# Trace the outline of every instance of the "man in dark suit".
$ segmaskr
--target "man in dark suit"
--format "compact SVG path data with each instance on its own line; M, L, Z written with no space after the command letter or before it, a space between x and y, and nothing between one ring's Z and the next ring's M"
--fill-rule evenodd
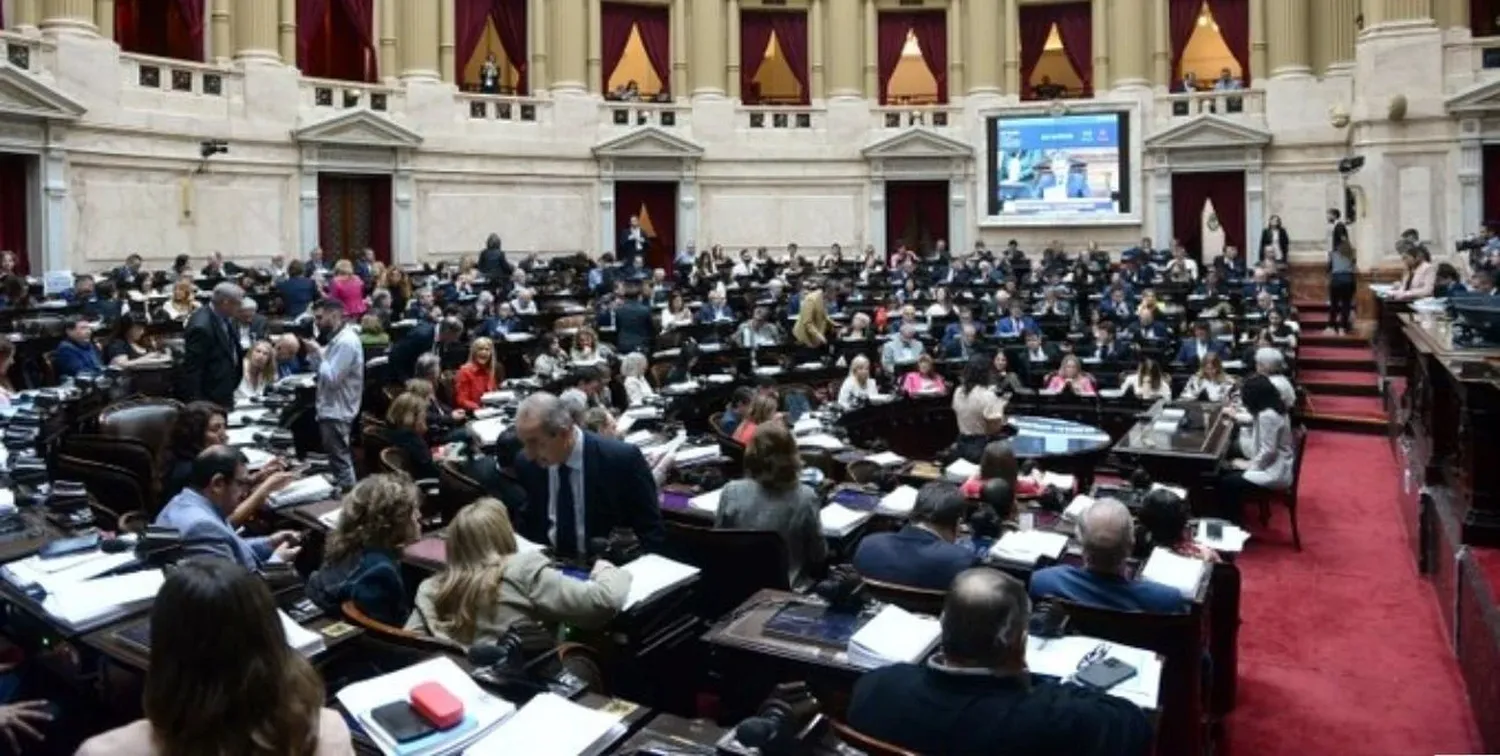
M620 355L649 350L655 330L651 308L644 302L639 286L628 286L626 297L614 310L614 324L617 330L616 337L616 344Z
M209 303L200 307L189 317L185 330L185 354L178 376L178 394L183 401L208 400L226 408L234 406L234 393L242 379L242 360L244 352L240 346L233 321L245 299L243 289L225 281L214 288Z
M498 234L491 233L487 239L485 249L479 253L477 266L481 274L490 279L509 277L513 268L506 258Z
M1075 756L1143 756L1150 751L1153 737L1151 723L1134 703L1080 686L1032 678L1025 665L1030 606L1024 587L1017 579L993 569L975 568L958 575L945 600L941 622L941 653L925 664L894 664L865 674L856 682L848 707L849 725L864 734L908 750L925 753L1069 754Z
M527 397L517 409L515 428L524 450L516 462L517 477L527 494L528 506L519 513L512 513L519 533L538 544L551 544L555 554L564 557L586 557L591 539L608 538L615 529L631 530L646 550L655 550L664 538L657 487L649 464L636 446L582 431L557 396L540 391Z
M1034 599L1059 598L1082 605L1111 610L1168 614L1185 612L1188 607L1177 588L1141 579L1131 580L1124 575L1127 561L1134 548L1133 520L1129 510L1119 500L1103 498L1091 505L1078 520L1078 532L1083 548L1085 566L1057 565L1036 571L1031 578L1030 593Z
M1107 321L1101 321L1094 326L1094 342L1082 355L1084 359L1091 359L1106 363L1123 363L1132 362L1130 348L1128 344L1116 338L1116 330L1114 324Z
M457 341L463 334L463 322L449 316L438 323L423 323L414 327L387 351L389 382L398 385L404 385L406 381L416 376L416 363L422 354L431 353L440 353L441 345Z
M631 215L628 226L620 232L617 243L616 251L618 259L627 262L639 258L644 260L649 244L649 239L645 231L640 225L638 216Z
M1182 341L1175 361L1195 369L1206 355L1210 353L1215 353L1223 360L1227 360L1229 356L1229 348L1225 343L1212 337L1208 324L1202 321L1198 321L1192 326L1193 338Z
M857 573L866 578L912 587L945 591L956 576L976 563L976 553L955 544L960 520L966 510L967 502L956 486L942 482L933 482L925 485L919 492L906 526L898 532L871 535L861 541L852 561Z

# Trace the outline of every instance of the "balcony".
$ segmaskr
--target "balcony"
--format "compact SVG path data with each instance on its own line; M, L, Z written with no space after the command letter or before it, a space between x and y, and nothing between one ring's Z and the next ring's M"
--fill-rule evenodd
M401 88L366 83L304 77L301 84L303 109L332 110L343 110L365 108L382 113L394 113L402 111L404 103Z
M466 93L460 93L456 95L458 105L467 118L473 121L488 121L526 123L550 122L551 109L549 100L528 97Z
M41 65L42 40L36 38L23 35L13 31L0 30L0 52L4 54L4 59L13 67L33 73L40 71Z
M653 103L606 101L602 104L604 111L604 122L613 126L632 127L651 125L666 128L686 127L690 123L691 106L668 103Z
M1206 114L1215 114L1231 118L1248 115L1252 121L1264 122L1265 96L1263 91L1252 88L1243 90L1176 93L1158 96L1156 100L1155 114L1158 123L1188 120Z
M922 127L940 129L959 126L961 119L961 108L943 104L920 104L879 106L872 109L872 129L898 129L912 127Z
M789 106L767 105L756 105L737 108L736 122L739 130L752 132L773 131L804 132L823 129L826 125L826 116L825 111L807 106L795 105Z
M1444 77L1449 83L1447 94L1462 91L1476 84L1500 79L1500 36L1468 38L1458 42L1447 43L1444 47Z
M243 74L230 68L195 62L122 52L119 59L122 82L122 104L128 109L161 111L181 115L212 117L226 115L232 102L244 100Z

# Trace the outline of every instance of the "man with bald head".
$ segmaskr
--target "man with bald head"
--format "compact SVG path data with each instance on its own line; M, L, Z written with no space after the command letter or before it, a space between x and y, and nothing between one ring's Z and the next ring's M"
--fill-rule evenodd
M188 319L184 332L184 355L178 374L178 396L184 401L207 400L226 408L233 408L235 391L241 382L243 353L234 322L245 298L244 290L232 283L222 282L214 288L209 303L197 309Z
M551 544L556 555L567 557L586 556L590 539L608 538L615 529L631 530L648 551L659 545L664 537L657 487L649 464L636 446L581 430L568 407L553 394L540 392L523 399L517 411L515 429L523 448L515 466L518 480L526 492L528 504L523 512L511 512L517 531L533 542Z
M1099 499L1085 511L1078 521L1078 535L1083 548L1085 566L1061 565L1045 568L1034 573L1030 587L1032 598L1057 598L1083 605L1110 610L1161 613L1181 613L1187 609L1178 589L1146 580L1131 580L1126 577L1126 565L1134 546L1134 533L1132 516L1124 504L1114 499Z
M855 684L848 709L849 724L860 732L908 750L929 754L1001 754L1105 756L1146 754L1153 738L1148 718L1132 703L1084 687L1032 679L1025 661L1030 605L1023 583L997 570L981 567L961 572L953 581L946 597L941 620L941 650L925 664L895 664L867 673Z

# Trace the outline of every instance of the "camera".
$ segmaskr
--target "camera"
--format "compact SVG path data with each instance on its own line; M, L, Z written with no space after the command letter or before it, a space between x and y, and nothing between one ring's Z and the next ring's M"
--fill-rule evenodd
M1455 241L1455 252L1481 251L1486 243L1483 239L1473 236L1469 236Z
M226 140L205 140L200 142L200 155L202 159L206 160L212 156L218 154L228 154L230 151Z

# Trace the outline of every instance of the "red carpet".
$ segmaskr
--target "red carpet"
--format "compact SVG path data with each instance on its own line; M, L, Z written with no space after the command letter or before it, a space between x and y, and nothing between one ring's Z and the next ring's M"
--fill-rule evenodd
M1378 397L1326 395L1309 395L1307 402L1307 410L1322 415L1384 419L1385 415L1382 400Z
M1416 573L1395 497L1400 475L1385 438L1314 431L1309 440L1300 495L1300 519L1304 552L1293 551L1284 508L1274 512L1270 532L1256 532L1240 562L1244 581L1241 613L1239 705L1228 721L1229 752L1235 756L1272 756L1299 754L1357 754L1367 756L1480 753L1481 745L1454 657L1440 628L1436 594Z
M1336 360L1358 360L1373 363L1373 358L1368 349L1360 349L1344 346L1303 346L1298 349L1297 356L1299 360L1319 359Z
M1297 372L1297 382L1302 383L1375 385L1378 381L1378 375L1374 371L1352 370L1304 369Z

